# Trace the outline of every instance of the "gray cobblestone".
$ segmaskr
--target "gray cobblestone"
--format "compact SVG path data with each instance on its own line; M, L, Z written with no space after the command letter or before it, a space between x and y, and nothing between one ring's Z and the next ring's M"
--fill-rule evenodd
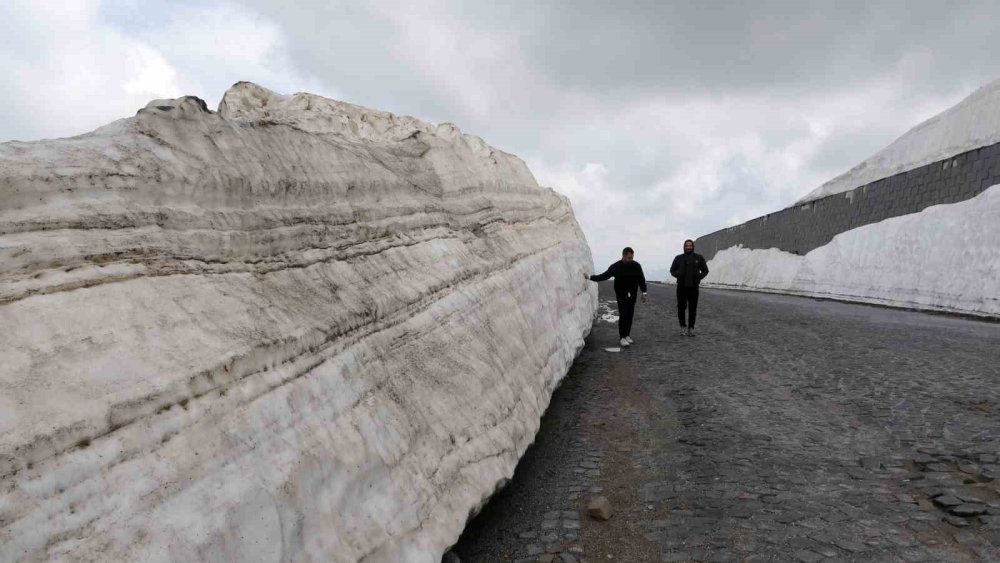
M577 543L586 548L595 541L612 542L594 553L577 553L579 559L595 561L623 553L613 542L646 543L662 561L711 560L768 561L806 560L925 561L1000 560L1000 484L985 476L1000 456L1000 370L994 350L1000 349L1000 325L924 314L782 296L704 290L701 335L696 340L673 336L668 288L651 287L652 304L637 314L635 332L643 338L628 353L606 354L600 346L614 337L614 326L597 324L563 389L568 394L555 397L549 410L564 418L549 427L565 434L537 438L560 460L534 464L534 485L514 479L511 486L553 491L532 501L545 506L531 523L515 516L499 520L494 530L525 524L537 532L553 524L560 541L537 544L566 553L572 543L565 533L580 531ZM615 506L620 515L603 524L579 518L579 510L592 489L614 496L622 485L607 472L609 456L618 455L635 478L627 482L634 505ZM603 443L591 424L582 424L588 412L606 412L614 405L632 438L622 443ZM607 377L612 373L641 391L641 405L625 403ZM972 508L960 519L938 501L945 494ZM467 561L496 561L501 550L474 555L460 545L455 549ZM614 522L636 530L629 538L605 535ZM509 551L515 558L524 556L529 539L519 539ZM596 466L596 474L572 472L584 464ZM566 528L568 522L578 523L580 530ZM554 445L575 440L573 447Z

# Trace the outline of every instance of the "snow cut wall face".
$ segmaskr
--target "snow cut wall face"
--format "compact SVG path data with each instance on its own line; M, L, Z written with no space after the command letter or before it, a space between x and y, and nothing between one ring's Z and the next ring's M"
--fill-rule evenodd
M980 148L845 192L781 210L698 238L696 242L698 248L709 260L718 251L738 245L753 249L774 248L801 255L827 244L838 234L887 219L921 211L933 205L954 203L974 197L990 186L1000 183L1000 143Z
M1000 226L1000 186L994 186L973 199L957 203L930 207L921 212L891 219L840 234L828 244L801 256L774 249L756 250L734 247L718 252L709 264L711 274L707 280L712 286L762 290L876 303L889 305L1000 317Z
M1000 142L1000 78L978 89L956 105L916 126L879 152L849 170L818 187L796 203L800 204L835 194L846 192L878 180L946 159L971 150Z
M0 145L0 380L0 560L434 561L459 535L468 516L505 480L533 438L552 392L583 344L596 309L596 289L579 278L593 260L566 198L538 186L523 162L447 125L436 125L303 94L282 97L252 84L240 83L227 92L217 114L195 98L153 101L136 115L77 138Z
M881 151L815 190L788 208L700 237L696 242L706 257L711 258L718 251L737 245L753 249L775 248L800 255L829 243L837 234L890 218L921 211L932 205L953 203L975 197L987 188L1000 183L1000 79L977 90L961 102L915 127Z

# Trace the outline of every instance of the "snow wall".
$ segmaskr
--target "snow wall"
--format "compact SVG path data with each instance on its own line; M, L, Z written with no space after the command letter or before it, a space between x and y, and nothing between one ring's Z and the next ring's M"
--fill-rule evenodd
M954 106L914 127L882 150L845 172L812 191L796 203L800 204L832 194L841 193L889 176L935 162L939 162L970 150L1000 142L1000 78L981 87Z
M776 249L801 255L827 244L838 234L890 218L918 212L930 206L957 202L973 198L990 186L1000 183L1000 143L969 150L955 156L881 179L849 191L838 193L800 204L700 237L696 241L697 250L709 260L719 251L739 245L747 249Z
M1000 189L1000 185L990 188L975 198L955 204L932 206L918 213L890 219L840 234L829 243L801 256L774 249L751 249L735 247L718 252L709 263L710 275L706 280L711 286L761 290L875 303L887 305L1000 317Z
M0 144L0 516L0 561L65 560L120 561L435 561L457 539L470 515L508 478L535 434L552 392L580 350L597 308L596 287L579 276L592 268L591 254L566 197L539 187L523 162L455 129L303 94L282 97L253 84L239 83L227 92L216 114L195 97L153 101L137 115L70 139Z

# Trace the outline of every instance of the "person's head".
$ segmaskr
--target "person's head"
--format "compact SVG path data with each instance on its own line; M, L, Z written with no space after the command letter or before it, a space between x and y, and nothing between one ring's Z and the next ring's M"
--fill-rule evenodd
M683 247L684 253L688 254L693 253L694 249L694 241L690 239L684 241Z
M625 247L622 252L622 262L629 262L633 260L634 256L634 250L630 247Z

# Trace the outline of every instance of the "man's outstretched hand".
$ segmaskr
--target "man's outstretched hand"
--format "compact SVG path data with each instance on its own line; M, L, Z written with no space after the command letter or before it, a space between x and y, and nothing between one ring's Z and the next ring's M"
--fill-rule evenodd
M647 300L647 296L645 293L641 295L641 300L642 302L646 302Z

